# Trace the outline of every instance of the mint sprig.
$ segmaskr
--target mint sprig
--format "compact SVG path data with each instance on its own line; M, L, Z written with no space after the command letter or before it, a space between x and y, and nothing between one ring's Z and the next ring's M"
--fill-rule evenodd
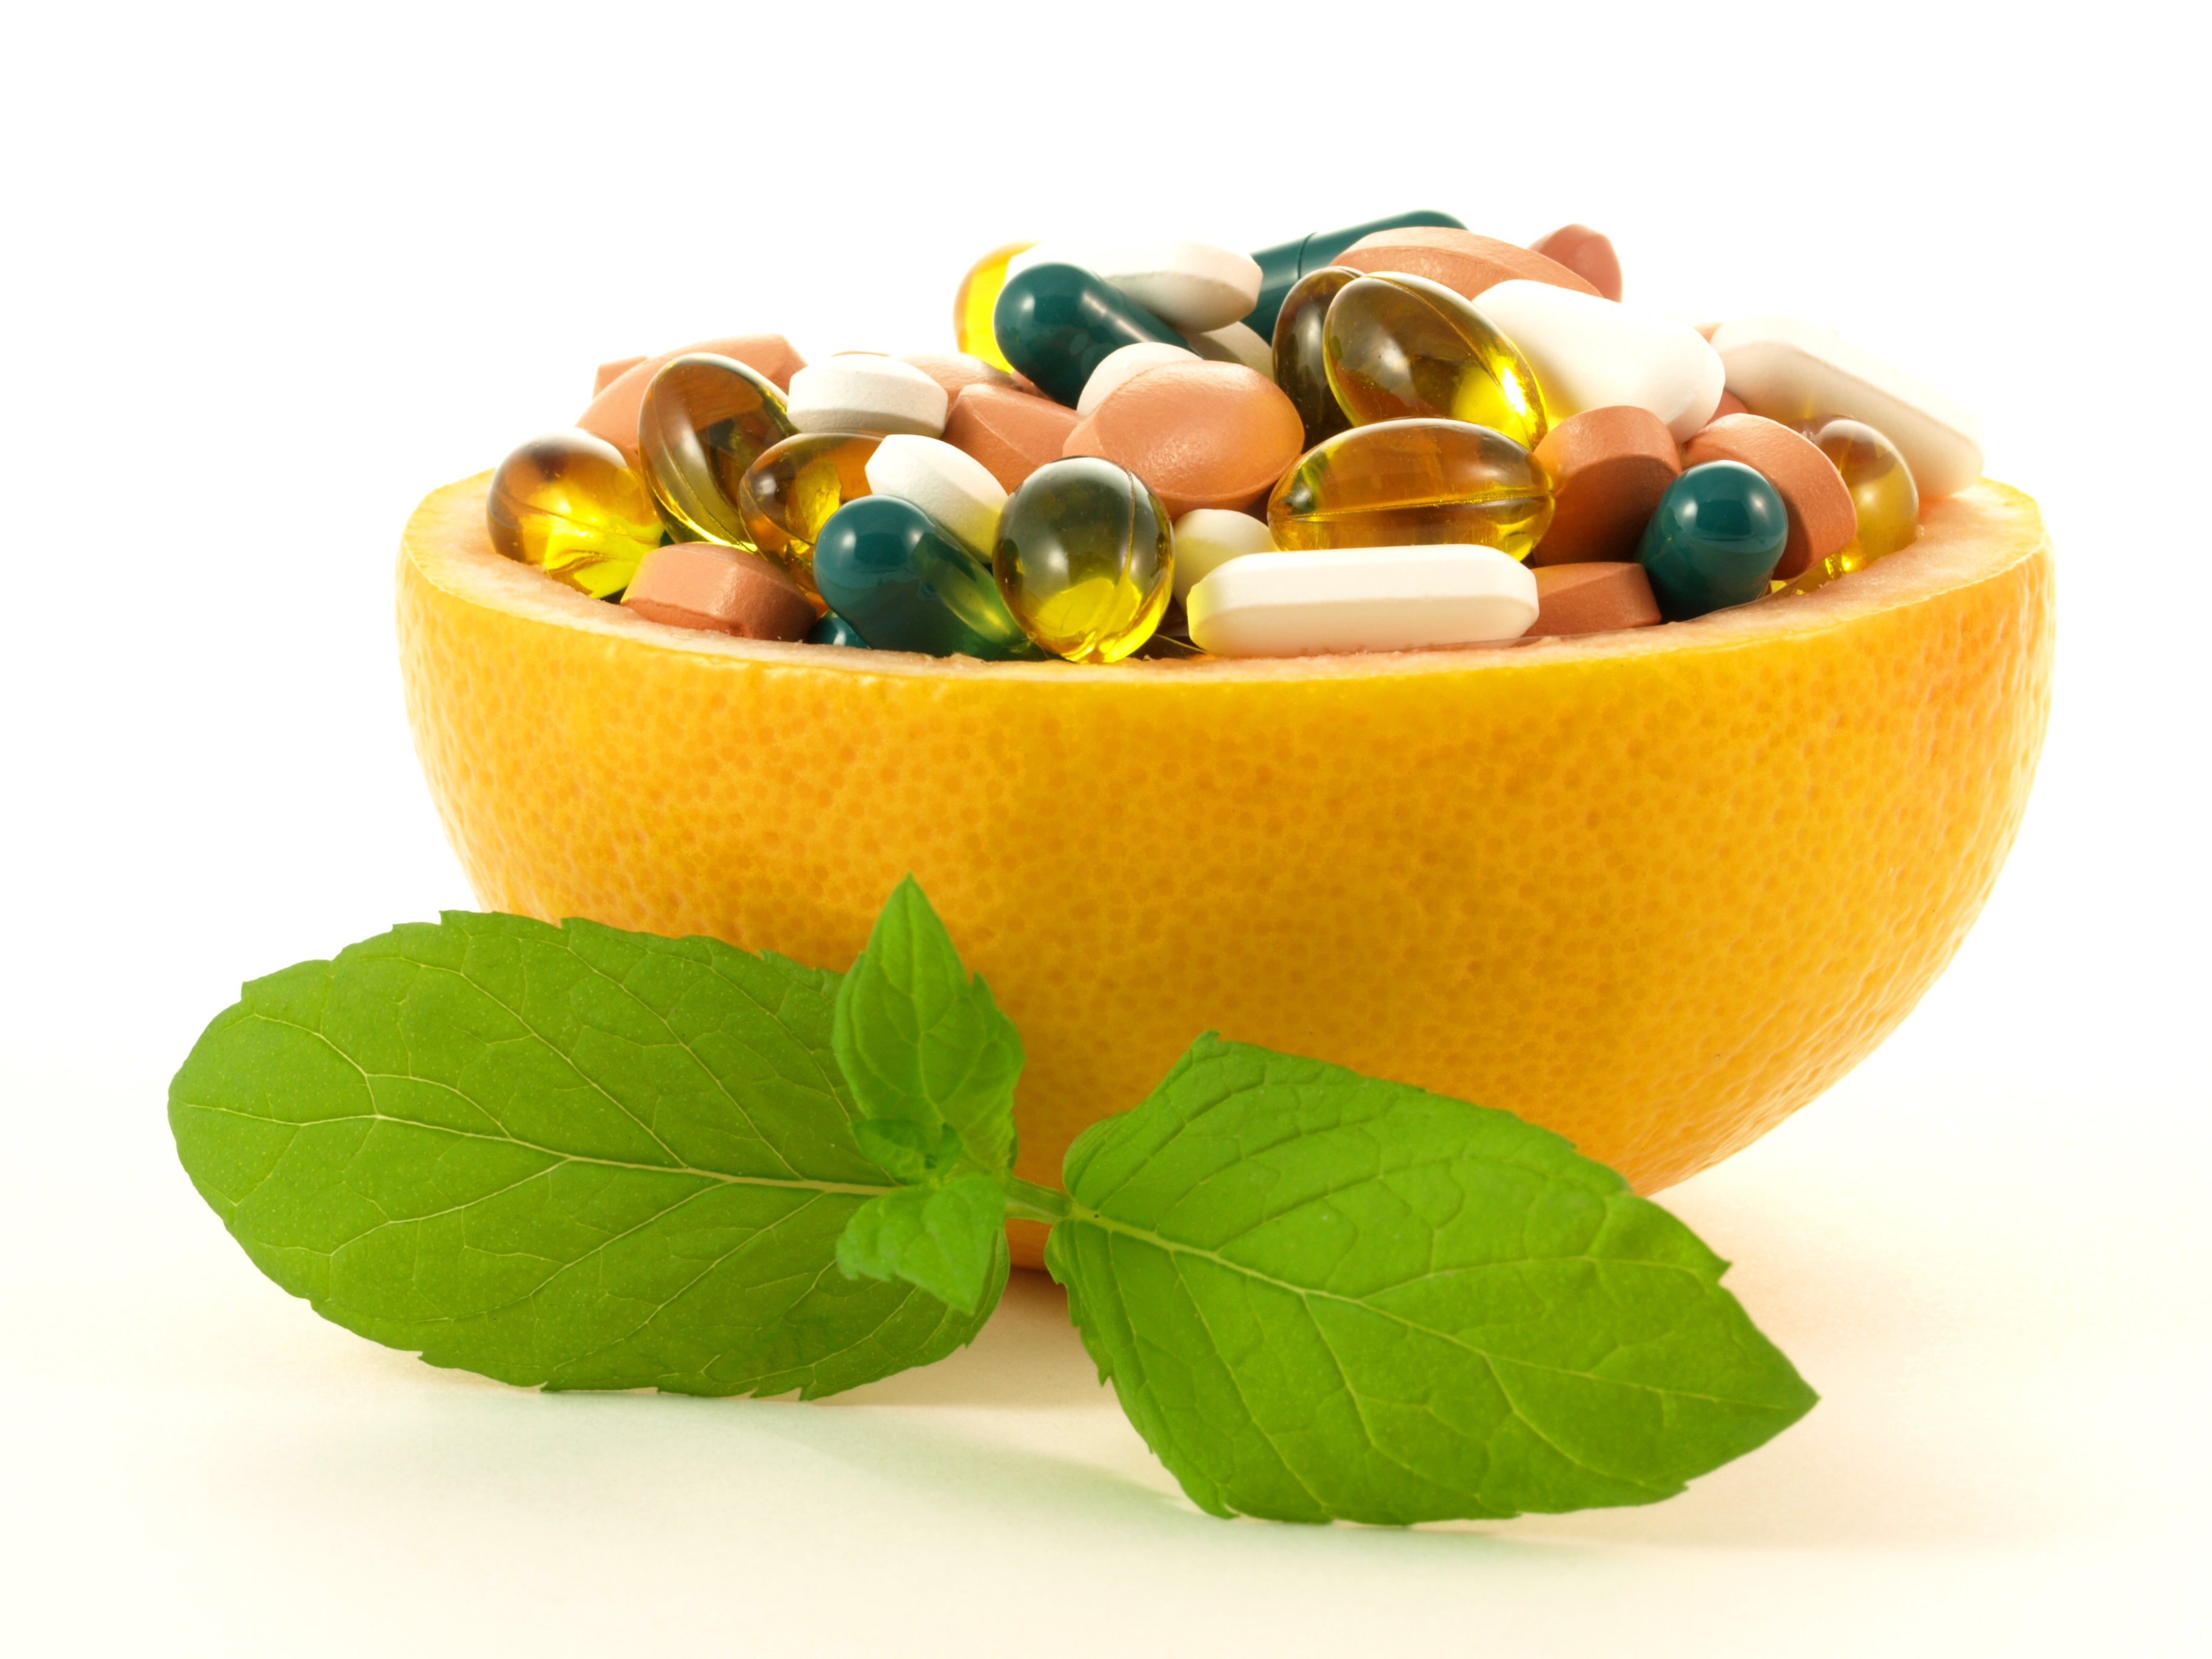
M1050 1233L1046 1255L1092 1355L1144 1437L1199 1505L1218 1515L1395 1523L1652 1502L1763 1442L1809 1410L1816 1397L1717 1281L1725 1266L1673 1217L1558 1136L1508 1114L1208 1035L1199 1039L1143 1104L1085 1133L1065 1162L1073 1215Z
M1046 1258L1103 1377L1193 1501L1213 1514L1395 1523L1651 1502L1771 1437L1816 1398L1718 1281L1726 1267L1674 1218L1553 1134L1513 1116L1297 1057L1202 1036L1144 1103L1085 1132L1066 1158L1064 1193L1012 1176L1020 1040L910 878L892 894L860 958L844 976L718 944L454 912L254 982L205 1032L172 1085L171 1119L187 1172L259 1267L327 1316L373 1339L514 1382L715 1394L828 1393L940 1358L972 1338L1005 1286L1008 1213L1051 1223Z

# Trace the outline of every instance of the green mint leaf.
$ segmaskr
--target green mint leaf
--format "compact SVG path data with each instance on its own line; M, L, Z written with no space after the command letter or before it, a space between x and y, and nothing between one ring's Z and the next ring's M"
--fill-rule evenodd
M1024 1060L1020 1039L980 976L970 981L945 928L910 875L887 900L864 951L837 990L834 1032L834 1051L863 1114L869 1118L953 1127L974 1166L1000 1177L1010 1174L1017 1149L1011 1103Z
M1009 1266L1005 1232L1006 1194L999 1182L988 1175L970 1171L939 1186L908 1186L868 1201L852 1217L837 1244L836 1261L848 1277L907 1280L964 1314L994 1307L1003 1290Z
M574 921L559 927L507 915L449 913L438 926L412 925L255 981L207 1029L171 1085L170 1119L185 1169L257 1266L330 1319L374 1340L511 1382L565 1389L654 1388L692 1394L827 1394L939 1358L972 1339L981 1322L905 1283L853 1282L834 1270L838 1241L850 1218L891 1185L854 1139L857 1117L830 1049L837 975L702 939L665 939Z
M932 1182L950 1172L963 1156L964 1147L957 1131L946 1125L927 1126L899 1120L867 1120L854 1125L854 1139L866 1156L884 1172L901 1182L914 1184Z
M1197 1042L1145 1103L1079 1139L1065 1165L1073 1214L1050 1233L1046 1262L1069 1294L1085 1344L1142 1435L1199 1506L1216 1514L1395 1523L1652 1502L1765 1441L1808 1412L1817 1397L1718 1282L1726 1266L1677 1220L1556 1135L1506 1114L1210 1036Z

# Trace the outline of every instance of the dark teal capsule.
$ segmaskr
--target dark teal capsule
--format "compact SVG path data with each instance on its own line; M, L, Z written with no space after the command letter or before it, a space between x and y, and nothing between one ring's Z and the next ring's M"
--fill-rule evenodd
M850 623L833 611L822 617L805 636L805 642L868 649L867 643Z
M1011 277L1001 289L994 311L994 332L1000 350L1014 368L1061 404L1073 408L1091 372L1110 352L1133 343L1163 343L1188 349L1185 337L1096 274L1076 265L1054 262L1030 265Z
M994 659L1042 657L1006 607L990 568L911 501L872 495L848 502L829 519L815 544L813 574L821 595L866 645L877 648Z
M1774 487L1754 469L1736 461L1721 460L1690 468L1668 487L1644 532L1636 554L1647 573L1662 614L1670 621L1685 620L1762 597L1784 549L1788 532L1786 508Z
M1291 289L1301 277L1332 264L1339 256L1363 237L1382 230L1425 226L1466 229L1462 220L1436 210L1417 210L1368 222L1336 231L1317 233L1257 252L1252 256L1262 269L1262 283L1255 309L1242 320L1264 338L1272 338L1278 313Z

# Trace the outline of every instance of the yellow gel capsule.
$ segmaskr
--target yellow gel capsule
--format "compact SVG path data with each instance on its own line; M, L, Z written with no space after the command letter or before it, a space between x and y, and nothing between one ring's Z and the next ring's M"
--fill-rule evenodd
M1303 425L1304 445L1308 449L1352 425L1328 381L1322 337L1327 314L1337 294L1364 274L1351 268L1328 266L1306 274L1288 289L1277 316L1272 343L1273 377L1297 409Z
M1341 287L1329 304L1321 334L1327 381L1354 426L1408 418L1443 417L1486 427L1530 449L1546 435L1548 422L1534 373L1518 350L1472 303L1440 284L1416 276L1392 273L1362 277Z
M489 535L496 550L511 559L540 568L556 580L594 598L605 599L626 588L645 555L662 543L663 527L647 486L613 446L586 432L568 428L526 441L507 456L494 475L486 507Z
M747 532L757 550L778 562L818 601L812 573L813 547L828 520L846 502L871 494L865 467L882 440L881 434L830 432L801 434L782 440L761 455L745 473L739 493Z
M1553 514L1553 482L1546 468L1527 448L1492 428L1443 419L1411 419L1357 426L1322 442L1302 458L1279 482L1267 501L1267 521L1275 546L1285 550L1466 544L1491 547L1524 560L1548 527Z
M1910 467L1895 445L1876 428L1855 420L1835 418L1812 424L1807 434L1837 467L1851 495L1857 514L1857 532L1850 544L1790 580L1784 592L1808 592L1912 543L1920 532L1918 493Z
M1170 517L1158 495L1137 475L1101 458L1077 456L1048 463L1030 474L1009 498L1001 514L993 564L999 588L1010 611L1035 643L1071 662L1109 664L1130 654L1153 635L1172 596L1172 532Z
M1036 245L1034 241L1013 241L994 249L977 261L962 278L952 301L956 349L975 356L1004 371L1013 373L1012 367L998 347L994 327L994 314L1008 264L1015 256Z
M705 352L674 357L656 373L643 395L639 414L639 442L647 482L672 529L683 539L702 539L748 550L753 547L738 501L744 476L762 453L795 431L787 416L783 396L763 374L732 359Z

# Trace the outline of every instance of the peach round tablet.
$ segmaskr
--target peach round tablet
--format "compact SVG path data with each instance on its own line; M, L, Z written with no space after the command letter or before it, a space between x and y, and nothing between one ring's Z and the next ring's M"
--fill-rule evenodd
M1774 421L1747 413L1716 421L1692 438L1682 451L1686 467L1721 460L1740 461L1765 477L1783 500L1788 520L1788 540L1772 575L1786 581L1842 549L1856 533L1856 513L1851 494L1833 463L1804 435Z
M1533 453L1553 479L1554 511L1550 525L1530 557L1531 565L1544 566L1632 559L1638 541L1664 491L1681 470L1677 447L1666 424L1647 409L1619 405L1586 410L1553 427Z
M944 390L949 402L956 399L971 385L990 385L1009 387L1016 386L1016 377L975 356L957 351L908 353L897 359L925 373Z
M1598 290L1582 276L1539 252L1463 230L1436 227L1411 227L1372 233L1329 263L1365 272L1396 271L1426 277L1472 300L1498 283L1517 279L1547 283L1596 296Z
M1530 244L1530 250L1571 270L1592 285L1603 297L1618 301L1623 297L1623 279L1618 255L1608 238L1588 226L1572 222L1551 232Z
M805 361L781 334L753 334L706 340L641 360L599 390L575 424L615 446L633 468L641 465L637 420L646 390L659 368L678 356L702 353L732 358L763 374L781 391L787 392L793 374L805 366Z
M1539 610L1536 620L1527 631L1527 637L1572 635L1657 625L1663 620L1647 574L1641 563L1599 562L1547 566L1534 571Z
M947 416L942 440L979 460L1004 489L1012 491L1039 467L1062 456L1063 447L1079 421L1075 411L1048 398L1007 388L980 384L963 392Z
M646 361L645 356L640 355L614 360L600 364L595 372L592 392L594 398L623 374Z
M1157 367L1121 386L1079 422L1063 446L1063 455L1097 455L1135 472L1157 493L1175 519L1202 507L1249 510L1257 505L1300 454L1304 428L1293 404L1268 378L1240 365L1194 361Z
M796 641L803 637L817 619L815 606L790 575L758 555L711 543L683 543L658 548L645 555L621 602L651 620L675 627L714 631L757 640Z
M1170 362L1200 361L1198 355L1184 348L1161 342L1139 342L1116 349L1102 360L1085 381L1075 406L1079 416L1089 416L1111 393L1142 373Z

